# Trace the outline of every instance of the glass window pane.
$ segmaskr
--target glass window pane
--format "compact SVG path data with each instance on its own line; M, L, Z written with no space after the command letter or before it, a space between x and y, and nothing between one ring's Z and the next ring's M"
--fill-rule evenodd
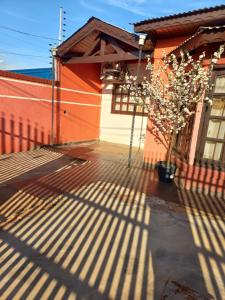
M127 111L127 106L128 105L124 104L122 106L122 111Z
M121 87L117 87L115 90L116 95L117 94L120 94L122 89Z
M209 122L207 134L207 137L216 138L218 137L218 134L220 126L220 121L214 120L210 120Z
M122 100L122 102L128 102L128 96L127 95L123 95Z
M218 137L220 139L225 139L225 121L222 121L220 127Z
M225 93L225 76L221 76L216 78L215 87L215 91L213 92L218 93Z
M215 98L214 97L211 111L211 115L220 116L224 115L223 114L223 112L225 104L225 100L222 98Z
M142 113L143 111L143 110L142 106L138 105L136 109L137 112Z
M220 143L216 143L215 151L214 156L214 160L220 160L222 148L222 145L224 144Z
M203 158L209 159L213 159L213 155L215 147L215 143L211 142L206 142L205 145L204 151Z
M129 104L128 109L131 113L134 109L133 105L131 104Z
M120 102L121 98L120 95L116 95L115 100L116 102Z
M115 110L119 111L120 109L120 104L115 104Z

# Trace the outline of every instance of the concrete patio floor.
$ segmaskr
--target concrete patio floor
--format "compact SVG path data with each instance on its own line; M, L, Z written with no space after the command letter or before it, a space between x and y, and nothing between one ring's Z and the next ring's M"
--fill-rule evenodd
M175 185L158 183L155 171L143 169L141 159L142 153L134 150L134 159L131 170L127 169L127 147L108 143L89 143L86 144L53 148L42 148L37 150L0 157L0 299L88 299L132 299L136 300L143 299L225 299L225 206L224 199L182 190Z

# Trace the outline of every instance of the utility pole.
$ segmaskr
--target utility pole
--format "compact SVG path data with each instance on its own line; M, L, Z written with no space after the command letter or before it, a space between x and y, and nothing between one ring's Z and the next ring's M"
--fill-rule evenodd
M51 48L52 60L52 104L51 121L51 145L54 145L54 115L55 113L54 104L55 92L54 94L55 86L55 59L57 52L57 48L53 48L55 47Z
M128 160L128 168L132 167L131 166L132 154L133 140L134 134L135 118L137 106L137 105L134 101L134 106L132 118L131 130L130 141L129 151ZM139 84L140 72L141 62L142 56L142 52L146 37L146 35L145 34L141 34L139 37L139 43L138 41L139 47L139 54L136 75L137 73L137 85Z
M63 7L60 7L59 20L59 44L61 44L62 40L62 32L63 28L62 30L63 22Z
M50 49L52 61L49 63L52 64L52 92L51 119L51 128L50 141L51 145L54 145L54 130L55 132L54 125L55 107L55 80L57 80L56 73L56 57L57 53L56 42L55 45L49 44L50 47L51 45L51 49ZM65 30L63 27L67 25L66 24L62 22L67 19L64 16L65 12L66 13L63 9L63 7L60 7L59 20L59 32L58 41L59 39L58 45L60 45L62 43L63 39L65 36L64 34Z
M60 7L59 18L59 38L58 36L59 42L59 46L63 41L63 40L65 37L65 30L66 32L65 28L66 24L64 23L66 19L64 15L67 13L63 10L63 7Z

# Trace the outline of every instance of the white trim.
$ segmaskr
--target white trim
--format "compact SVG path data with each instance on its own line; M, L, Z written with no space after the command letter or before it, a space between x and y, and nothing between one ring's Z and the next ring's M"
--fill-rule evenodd
M52 87L50 85L46 83L47 84L41 83L33 82L25 80L20 80L12 78L11 78L0 76L0 80L11 81L13 81L26 84L33 85L48 87Z
M26 100L34 101L45 102L50 102L51 104L52 100L48 99L37 98L25 97L19 96L3 95L0 94L0 98L7 98L11 99ZM85 103L76 102L64 101L63 100L61 101L56 100L53 102L57 103L61 103L74 105L89 106L97 107L101 107L101 105Z
M71 104L74 105L86 106L101 107L101 105L84 103L76 102L62 101L54 101L57 103Z
M92 95L101 96L101 94L99 93L87 92L79 90L72 89L59 87L54 87L57 89L65 90L79 93L88 94Z
M52 88L51 85L42 83L33 82L25 80L20 80L12 78L11 78L0 76L0 80L11 81L22 83L30 85L42 86L43 87ZM78 93L87 94L98 96L102 97L100 93L89 92L73 89L66 88L60 87L55 87L55 89L64 90L70 91Z

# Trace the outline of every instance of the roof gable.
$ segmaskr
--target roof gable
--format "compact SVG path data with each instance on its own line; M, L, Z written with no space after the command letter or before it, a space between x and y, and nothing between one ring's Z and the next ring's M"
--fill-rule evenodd
M138 36L134 34L128 32L118 27L114 26L92 16L87 22L87 23L78 30L58 47L58 55L63 56L69 53L70 51L80 53L84 53L88 48L92 46L92 44L101 33L105 34L110 36L121 42L134 49L138 49Z

